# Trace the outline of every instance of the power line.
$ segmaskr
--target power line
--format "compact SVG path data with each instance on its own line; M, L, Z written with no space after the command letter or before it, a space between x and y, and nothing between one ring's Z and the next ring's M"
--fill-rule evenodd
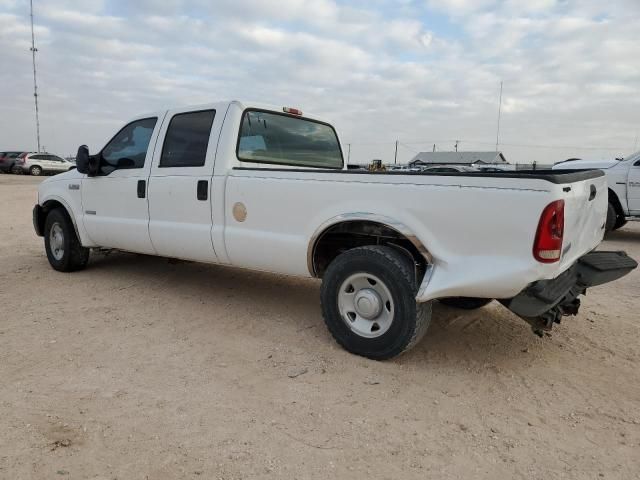
M629 147L617 146L593 146L571 145L558 145L536 144L501 143L500 144L501 146L534 148L567 149L605 150L625 150ZM467 144L486 145L496 146L494 145L496 144L480 140L466 139L460 139L456 140L452 139L444 140L435 141L435 143L463 142ZM424 141L408 141L402 142L406 145L430 145L434 143L434 140L426 140ZM391 143L389 140L387 144Z
M539 148L552 149L565 149L588 150L627 150L629 146L619 146L605 145L601 146L587 145L561 145L508 143L500 143L499 145L505 147ZM495 146L495 144L487 141L470 139L461 139L422 140L416 140L402 141L398 140L398 144L414 151L416 150L410 146L441 144L458 143L458 146L463 143L467 145L478 145ZM357 146L378 145L386 145L391 146L396 144L393 139L388 141L364 142L351 142L347 145Z

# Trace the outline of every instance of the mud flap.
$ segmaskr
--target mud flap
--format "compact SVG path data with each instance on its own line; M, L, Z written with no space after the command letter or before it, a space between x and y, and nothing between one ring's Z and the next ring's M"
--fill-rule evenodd
M501 303L530 324L533 330L537 335L542 336L544 331L551 330L554 323L560 323L562 316L577 315L580 305L579 296L586 293L587 288L610 282L619 279L636 268L638 264L624 252L616 252L597 251L586 254L582 257L570 268L554 279L535 282L529 286L519 294L511 299L501 300Z

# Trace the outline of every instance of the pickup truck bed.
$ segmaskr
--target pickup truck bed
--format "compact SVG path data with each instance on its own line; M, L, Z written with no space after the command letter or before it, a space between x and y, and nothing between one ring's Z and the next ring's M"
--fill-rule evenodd
M414 346L428 328L432 299L467 307L498 299L531 324L535 331L549 328L560 315L577 313L576 299L597 281L582 265L593 263L588 256L602 240L607 209L607 185L601 172L541 171L436 173L355 171L346 168L338 136L329 124L295 109L245 104L235 101L158 112L133 119L98 153L90 156L83 145L77 155L78 169L46 180L40 185L38 203L34 208L35 232L44 236L46 254L53 268L66 272L86 267L91 248L108 248L322 279L321 297L324 320L336 340L351 352L377 359L390 358ZM627 273L634 262L621 254L607 254L610 280Z

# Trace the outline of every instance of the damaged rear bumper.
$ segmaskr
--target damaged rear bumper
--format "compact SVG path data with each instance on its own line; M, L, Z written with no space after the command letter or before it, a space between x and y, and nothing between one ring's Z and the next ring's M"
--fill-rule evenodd
M619 279L636 268L638 264L624 252L593 251L583 256L570 268L554 279L535 282L531 284L519 294L513 298L500 301L509 309L529 323L536 334L541 335L544 330L550 330L555 322L559 324L562 316L577 314L580 304L579 296L586 293L587 288L610 282Z

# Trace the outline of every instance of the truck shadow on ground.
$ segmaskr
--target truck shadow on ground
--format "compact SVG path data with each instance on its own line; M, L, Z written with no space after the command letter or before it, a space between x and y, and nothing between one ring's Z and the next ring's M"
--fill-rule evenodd
M84 275L90 275L99 283L122 283L115 290L144 288L159 299L171 298L185 308L207 306L211 309L225 309L235 314L244 313L246 326L265 332L267 342L281 335L293 340L305 349L327 350L327 345L335 345L323 322L319 297L320 282L316 280L292 277L229 267L117 252L109 255L94 255ZM521 352L544 348L545 341L533 335L529 327L497 302L475 311L458 310L434 302L432 322L424 339L412 350L395 361L414 365L440 363L454 364L462 360L465 365L499 364L522 361ZM191 321L194 317L186 314L180 321ZM271 322L269 329L264 329L265 322ZM209 323L210 328L220 328L214 323Z
M631 230L627 226L615 231L608 233L604 240L613 241L640 241L640 231L636 230Z

